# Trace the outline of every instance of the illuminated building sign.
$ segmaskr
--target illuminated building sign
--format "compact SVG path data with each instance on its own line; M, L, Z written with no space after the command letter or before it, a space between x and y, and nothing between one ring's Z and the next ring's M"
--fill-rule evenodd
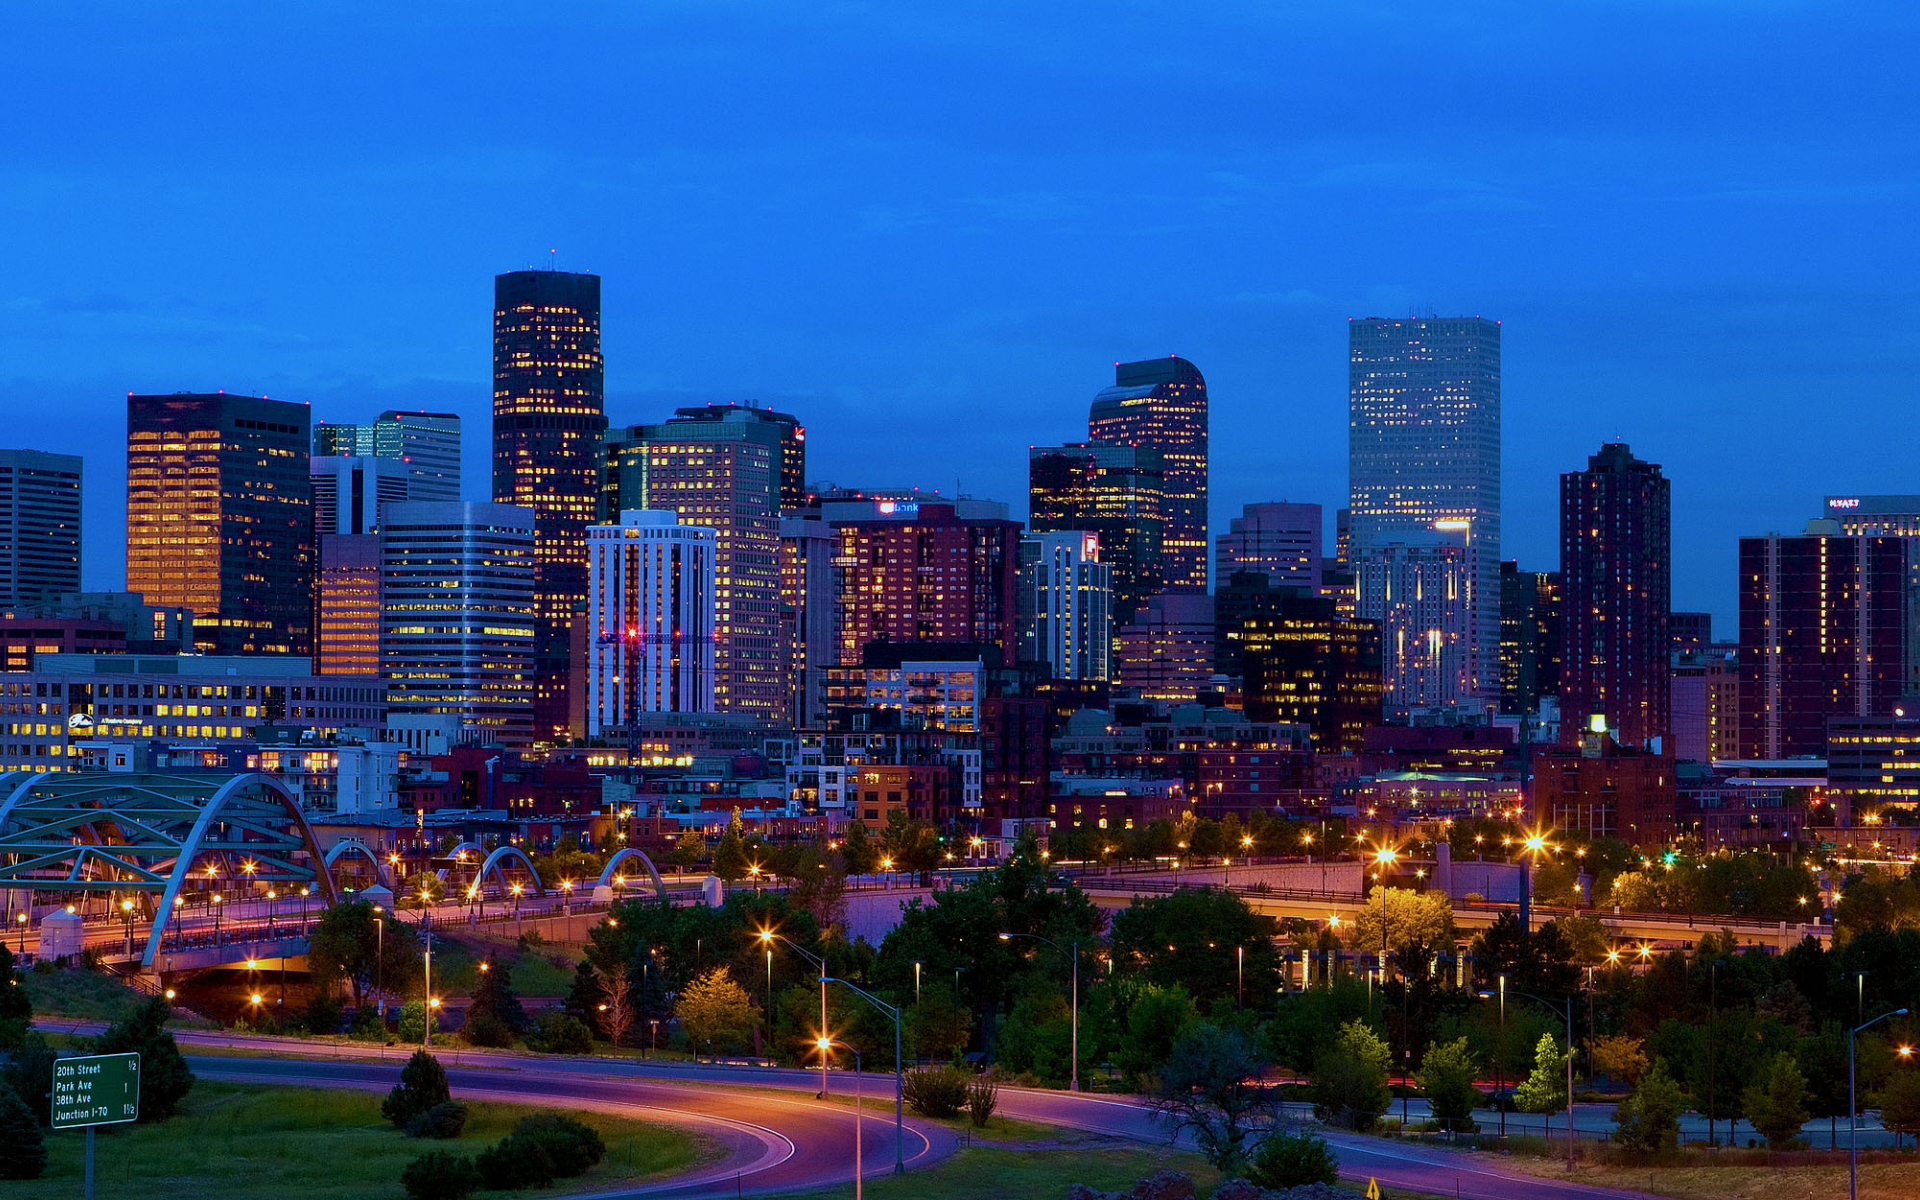
M1856 498L1832 498L1827 501L1829 507L1835 509L1855 509L1859 507L1860 501Z
M919 508L918 502L881 501L877 503L877 508L880 513L886 515L914 516L918 514Z

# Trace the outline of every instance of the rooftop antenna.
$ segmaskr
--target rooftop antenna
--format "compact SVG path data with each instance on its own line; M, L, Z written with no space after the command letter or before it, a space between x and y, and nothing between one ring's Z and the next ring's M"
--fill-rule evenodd
M550 248L550 270L557 271L557 248Z

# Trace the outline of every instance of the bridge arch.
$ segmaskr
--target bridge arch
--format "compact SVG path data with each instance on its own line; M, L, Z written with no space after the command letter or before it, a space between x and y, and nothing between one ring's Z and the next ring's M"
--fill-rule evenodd
M320 847L296 800L272 777L252 771L221 779L206 772L55 772L0 775L0 887L74 893L111 890L144 894L152 905L142 966L151 967L161 947L166 922L198 859L208 855L228 862L243 855L254 883L310 885L327 904L338 896Z
M533 880L537 893L544 893L546 889L531 859L520 848L510 845L502 845L486 856L475 878L483 882L490 871L495 875L503 889L509 888L510 884L499 864L504 859L517 859L524 867Z
M324 856L324 865L331 876L332 867L343 857L356 856L362 858L372 867L375 881L385 886L390 890L394 890L393 881L388 878L386 867L374 852L363 843L353 839L347 839L335 844Z
M637 859L645 868L655 887L657 896L664 901L667 897L667 892L662 878L649 857L637 847L626 847L616 852L608 861L597 882L597 887L611 887L615 878L617 866L630 859Z

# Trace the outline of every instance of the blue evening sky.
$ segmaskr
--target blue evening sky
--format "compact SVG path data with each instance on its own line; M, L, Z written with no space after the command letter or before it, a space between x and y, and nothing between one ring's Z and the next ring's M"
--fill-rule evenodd
M1363 315L1486 314L1505 321L1505 552L1533 570L1557 566L1557 474L1617 436L1674 478L1675 607L1711 609L1731 637L1738 535L1799 528L1827 491L1920 491L1911 435L1920 350L1915 234L1918 15L1906 4L1606 0L1594 3L814 3L33 5L12 7L0 49L0 397L5 443L88 455L88 585L120 586L124 393L224 388L310 402L320 419L364 420L386 407L452 408L469 418L469 491L485 489L491 275L534 262L603 273L609 415L616 424L660 418L681 403L755 398L797 412L809 426L813 477L853 485L918 484L1024 502L1026 445L1084 436L1087 402L1120 360L1177 352L1199 364L1212 385L1214 527L1250 502L1284 498L1340 505L1345 493L1345 319Z

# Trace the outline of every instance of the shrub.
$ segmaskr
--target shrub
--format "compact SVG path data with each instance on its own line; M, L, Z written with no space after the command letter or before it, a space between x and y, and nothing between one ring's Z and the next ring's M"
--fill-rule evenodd
M451 1099L446 1073L436 1059L424 1050L418 1050L412 1055L403 1069L400 1083L394 1087L382 1105L382 1115L398 1128L405 1130L413 1118Z
M401 1181L411 1200L465 1200L481 1187L481 1174L470 1158L445 1151L434 1151L416 1159L402 1170Z
M528 1049L542 1053L567 1054L588 1054L592 1052L592 1033L583 1022L561 1010L551 1008L543 1010L533 1018L524 1039Z
M559 1114L536 1114L520 1120L508 1136L481 1154L476 1164L484 1186L491 1190L509 1190L548 1185L556 1179L580 1175L605 1156L605 1145L597 1130Z
M918 1115L931 1118L949 1118L957 1115L970 1101L969 1078L954 1067L936 1067L910 1071L901 1079L904 1102Z
M1338 1183L1338 1162L1328 1143L1322 1138L1310 1132L1292 1133L1277 1131L1262 1139L1249 1161L1248 1178L1263 1188L1279 1190L1319 1183L1333 1185Z
M0 1179L21 1180L38 1178L46 1169L47 1157L43 1132L35 1115L10 1087L0 1082Z
M11 1052L0 1075L0 1085L10 1089L23 1102L42 1128L50 1127L53 1067L58 1055L38 1031L29 1031L23 1038L21 1044Z
M309 1033L320 1035L331 1035L339 1033L344 1014L343 1004L336 998L323 992L315 992L307 1006L301 1021Z
M506 1048L513 1044L514 1032L502 1019L489 1010L482 1009L470 1012L460 1032L471 1046L486 1048Z
M398 1039L403 1044L421 1043L425 1036L427 1009L425 1003L419 1000L409 1000L401 1008L398 1020Z
M966 1083L966 1105L972 1127L984 1128L997 1107L998 1087L997 1079L990 1073L976 1075Z
M180 1101L191 1089L195 1080L171 1033L163 1028L172 1011L165 998L153 997L142 1004L124 1020L113 1025L96 1041L93 1052L99 1054L134 1052L140 1053L141 1096L139 1122L164 1122L174 1114Z
M408 1137L447 1140L459 1137L463 1130L468 1116L467 1106L449 1099L415 1115L406 1125L405 1132Z

